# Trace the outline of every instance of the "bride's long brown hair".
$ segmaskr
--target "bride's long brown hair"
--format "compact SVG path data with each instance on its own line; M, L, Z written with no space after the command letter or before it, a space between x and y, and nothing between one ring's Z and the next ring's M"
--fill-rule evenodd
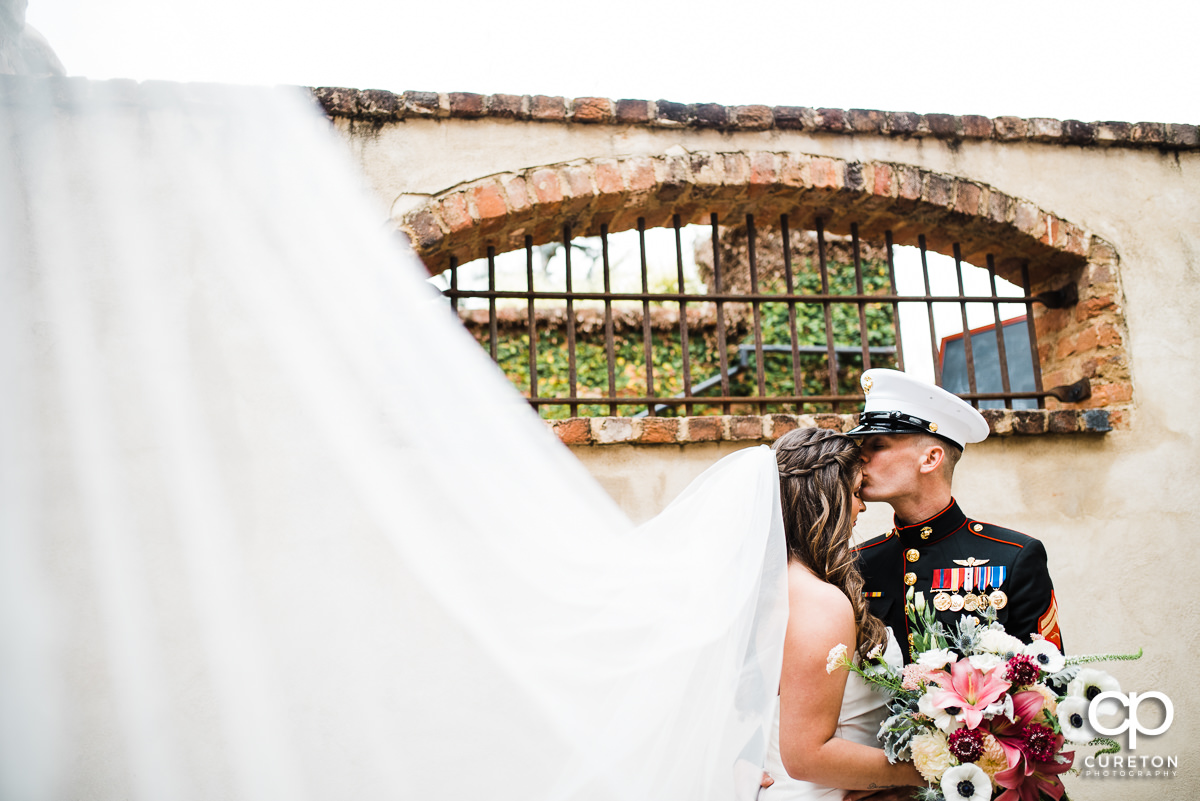
M869 611L863 592L864 581L858 569L852 546L851 504L855 502L853 484L861 469L859 447L849 436L830 430L809 428L789 431L774 444L780 477L781 501L789 558L803 564L820 579L841 589L850 601L854 613L858 652L863 655L885 642L884 624Z

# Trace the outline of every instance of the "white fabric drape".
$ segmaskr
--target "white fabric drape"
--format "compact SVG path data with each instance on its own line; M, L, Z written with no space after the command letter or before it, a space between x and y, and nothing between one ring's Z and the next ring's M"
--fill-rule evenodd
M762 447L720 461L657 519L635 529L517 395L426 284L416 259L384 231L326 121L294 91L10 79L0 85L0 685L0 795L6 799L610 799L725 799L754 792L777 684L786 607L785 557L773 455Z

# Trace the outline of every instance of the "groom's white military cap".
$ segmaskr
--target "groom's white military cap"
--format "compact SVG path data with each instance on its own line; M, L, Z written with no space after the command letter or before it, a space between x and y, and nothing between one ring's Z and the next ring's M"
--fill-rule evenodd
M882 368L866 370L862 375L861 383L866 399L859 421L859 425L847 434L858 437L879 433L924 433L936 436L951 443L961 450L966 444L980 442L988 436L989 428L987 422L975 408L955 395L939 387L914 378L902 372Z

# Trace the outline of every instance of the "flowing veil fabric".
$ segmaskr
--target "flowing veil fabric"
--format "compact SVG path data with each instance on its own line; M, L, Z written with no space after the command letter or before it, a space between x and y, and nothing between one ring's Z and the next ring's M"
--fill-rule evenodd
M718 462L655 520L635 529L539 421L424 282L417 260L386 233L326 121L295 91L8 78L0 86L0 706L0 798L311 799L432 797L510 799L725 799L754 792L766 744L786 619L786 566L773 455L761 447Z

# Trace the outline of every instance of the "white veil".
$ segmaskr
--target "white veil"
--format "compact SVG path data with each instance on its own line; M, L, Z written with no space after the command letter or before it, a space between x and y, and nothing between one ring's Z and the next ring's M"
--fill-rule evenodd
M725 799L754 792L778 679L786 611L786 567L773 454L762 447L717 463L659 517L636 530L528 408L425 283L417 260L385 232L326 122L294 91L7 78L0 85L0 689L0 797L7 799L598 799Z

